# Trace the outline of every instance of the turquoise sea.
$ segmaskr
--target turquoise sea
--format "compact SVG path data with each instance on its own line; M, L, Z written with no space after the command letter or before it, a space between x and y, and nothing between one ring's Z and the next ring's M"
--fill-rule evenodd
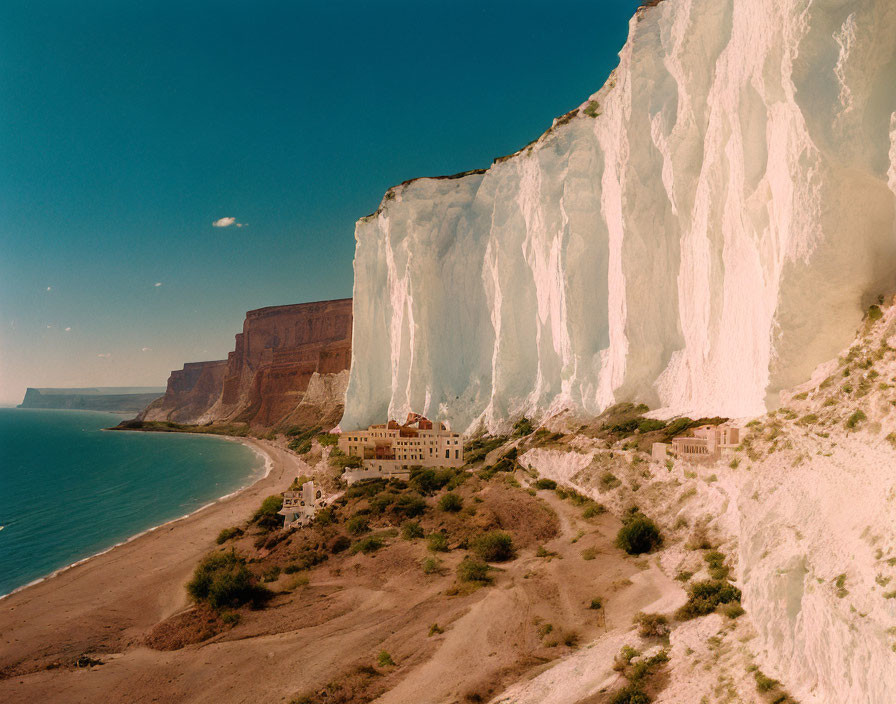
M264 472L264 460L245 445L216 437L168 433L110 432L101 429L118 424L123 417L109 413L0 408L0 596L82 559L89 557L148 529L187 514L220 497L250 483Z

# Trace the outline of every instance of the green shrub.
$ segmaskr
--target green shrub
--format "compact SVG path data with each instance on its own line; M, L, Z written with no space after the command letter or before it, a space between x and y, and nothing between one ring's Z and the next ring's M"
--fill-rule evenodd
M214 609L234 608L247 604L257 608L261 606L272 596L272 592L258 583L256 578L246 567L244 559L231 550L229 553L212 553L206 556L195 569L193 577L187 586L188 593L194 601L207 603Z
M459 512L463 506L463 499L457 494L450 492L442 496L438 503L438 506L440 510L453 513Z
M334 507L324 507L317 512L314 519L315 524L322 526L327 526L336 522L336 513Z
M881 319L884 316L879 306L875 304L870 306L867 314L870 321L874 322Z
M493 436L484 435L469 442L464 449L464 456L466 465L472 465L483 460L492 451L506 442L508 438L504 436Z
M351 455L347 455L336 447L335 447L330 451L329 458L329 464L334 467L341 469L347 469L360 468L363 463L362 459L359 457Z
M320 432L321 428L317 426L309 428L303 428L299 426L294 426L288 430L286 434L293 438L288 445L289 449L299 454L304 454L310 451L312 446L312 441L315 435Z
M407 540L411 540L424 537L424 532L419 522L408 520L403 523L401 527L401 534L403 539Z
M448 539L446 534L441 532L433 532L428 536L427 541L429 550L435 552L446 552L449 550L448 545Z
M367 518L361 515L356 515L349 519L346 524L346 528L350 534L356 536L368 531L369 529Z
M666 616L659 614L651 614L640 612L635 616L635 622L638 626L639 630L640 637L663 637L669 634L671 630Z
M638 429L640 433L646 433L664 429L667 425L665 421L654 419L643 419L638 422Z
M474 539L471 546L474 553L483 560L487 562L501 562L510 560L515 557L515 550L511 534L501 531L490 531L479 536Z
M856 428L859 424L867 418L866 414L861 410L857 410L847 419L846 424L846 428L852 429Z
M302 485L307 482L313 480L307 475L301 475L294 479L289 488L290 491L297 491L301 490Z
M467 583L486 583L492 581L488 573L489 569L488 565L481 560L468 556L457 566L457 577L459 581Z
M379 667L395 666L395 663L390 654L386 650L382 650L378 653L377 660Z
M598 610L602 609L603 605L602 598L600 597L595 597L590 601L589 609L594 610Z
M439 623L435 623L431 625L428 633L428 637L435 635L444 633L444 629L437 624Z
M651 700L647 693L638 685L634 684L630 684L615 693L610 701L611 704L650 704Z
M589 519L601 515L606 512L606 508L601 504L596 502L592 502L587 504L583 512L583 518Z
M243 530L237 527L235 527L222 529L217 537L216 542L220 545L227 541L240 536L243 534Z
M320 433L317 437L318 442L322 446L333 446L337 445L339 437L338 435L331 433Z
M600 487L601 491L607 491L615 488L621 485L621 481L610 471L605 471L600 478Z
M514 424L512 433L513 437L519 437L529 435L534 431L533 425L529 419L525 417L522 417Z
M226 625L233 626L237 625L240 621L241 616L238 612L230 611L225 611L220 614L221 621Z
M754 674L757 690L760 692L768 692L779 686L779 682L767 676L758 669Z
M351 551L353 554L360 552L367 554L375 552L385 544L381 536L375 535L368 535L357 542L352 546Z
M401 495L395 503L393 507L394 512L400 515L408 518L412 518L420 516L426 511L427 505L423 497L415 493Z
M680 620L687 620L711 613L721 604L727 604L735 601L739 602L741 598L741 591L728 582L720 580L706 580L692 583L688 587L688 602L679 609L676 615Z
M738 618L746 613L744 609L739 601L733 601L721 606L720 609L721 613L730 619L734 619Z
M654 522L640 513L623 525L617 536L616 543L619 548L632 555L636 555L650 552L662 544L662 535Z
M423 560L422 565L422 569L425 574L430 574L439 573L441 570L441 561L436 558L432 557L428 557Z
M554 490L558 487L556 481L545 478L536 480L535 487L540 490Z
M266 497L259 508L253 516L252 521L264 530L271 530L282 527L283 523L283 517L278 513L282 507L283 501L282 496L278 495L274 495Z
M445 487L450 482L455 478L455 470L448 468L439 469L416 467L411 469L409 482L410 486L416 489L420 494L427 495L431 495Z

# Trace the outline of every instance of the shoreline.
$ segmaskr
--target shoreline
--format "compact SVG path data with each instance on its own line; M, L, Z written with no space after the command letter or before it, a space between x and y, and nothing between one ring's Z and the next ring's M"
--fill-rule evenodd
M18 587L9 592L0 595L0 602L29 588L46 582L72 569L111 552L115 549L126 545L146 535L170 525L187 519L223 501L236 496L269 476L273 467L273 459L271 455L249 441L255 439L235 436L208 434L213 437L242 444L249 448L263 463L263 473L259 475L255 470L247 478L247 483L226 494L212 500L181 516L173 518L151 527L145 529L100 551L58 568L48 574ZM189 435L197 435L194 433L176 431L169 431ZM126 430L122 432L145 432L138 430ZM58 410L85 410L83 409L53 409ZM103 427L102 431L111 430Z
M301 459L274 442L249 438L226 438L244 444L266 459L263 475L243 487L178 518L156 526L102 552L61 569L35 583L21 587L0 599L0 669L0 686L6 680L73 663L85 653L115 654L140 646L155 624L191 606L185 587L201 558L217 548L216 538L222 529L244 524L267 496L284 490L295 477L310 470Z

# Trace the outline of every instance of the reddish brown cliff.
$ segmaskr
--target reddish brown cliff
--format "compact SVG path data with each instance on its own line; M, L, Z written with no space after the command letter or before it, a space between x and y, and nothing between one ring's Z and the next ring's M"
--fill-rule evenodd
M333 388L323 396L336 395L331 401L341 406L351 357L352 299L329 301L263 308L247 312L242 333L236 335L235 350L229 354L220 401L210 412L215 420L246 422L254 426L271 427L282 424L306 422L304 417L315 414L315 408L302 408L304 402L318 407L325 399L317 397L317 388L323 383ZM315 380L315 400L305 399L311 380ZM346 377L338 380L329 377Z
M177 422L190 423L208 411L219 399L227 366L227 360L185 363L183 369L173 371L169 377L165 395L151 404L138 415L138 420L165 420Z
M227 360L185 364L184 369L172 372L165 396L149 406L138 416L139 420L171 421L189 424L222 423L246 423L259 429L293 425L335 425L341 416L351 359L352 299L337 300L264 308L247 312L242 333L237 334L235 348Z

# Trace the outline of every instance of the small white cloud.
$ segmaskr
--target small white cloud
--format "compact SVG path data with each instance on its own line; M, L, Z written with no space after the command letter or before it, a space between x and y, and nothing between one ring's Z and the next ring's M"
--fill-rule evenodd
M46 327L47 329L51 329L55 327L54 326L50 324L49 323Z
M48 286L46 289L47 292L52 291L52 286Z
M99 353L97 356L97 357L107 359L111 357L112 356L111 353Z
M143 352L146 352L151 351L152 348L146 347L141 348L142 353Z
M162 283L160 282L156 282L155 284L154 282L154 287L161 287L162 285Z
M66 327L65 330L67 332L69 332L73 329L70 327Z
M211 223L213 227L222 228L230 227L235 226L239 228L248 225L245 223L241 223L237 222L235 217L223 217Z

